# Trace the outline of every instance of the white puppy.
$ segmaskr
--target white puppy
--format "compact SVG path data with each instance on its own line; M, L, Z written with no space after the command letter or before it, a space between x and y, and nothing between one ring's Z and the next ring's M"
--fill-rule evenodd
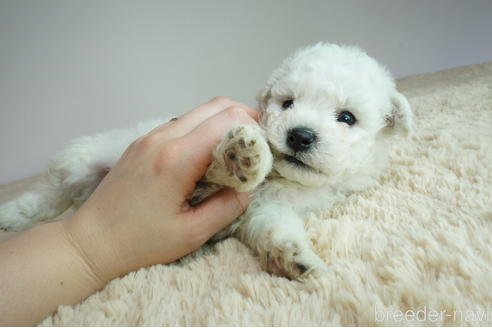
M328 208L351 192L368 187L382 171L386 162L387 140L395 133L407 134L411 130L412 115L409 105L404 96L397 92L392 78L387 70L358 48L321 43L299 51L284 61L272 75L257 99L263 115L259 127L245 125L237 126L226 133L214 151L214 160L195 191L191 202L196 204L224 186L233 187L240 191L254 190L249 208L237 221L216 235L215 240L232 234L248 245L258 254L263 265L267 270L296 279L323 272L327 266L311 249L304 230L303 222L306 212ZM76 139L50 163L45 179L32 191L0 206L0 227L12 230L24 229L42 220L48 220L57 216L71 205L78 206L89 197L108 169L113 166L130 143L162 122L158 120L141 123L132 129L113 131L95 136Z

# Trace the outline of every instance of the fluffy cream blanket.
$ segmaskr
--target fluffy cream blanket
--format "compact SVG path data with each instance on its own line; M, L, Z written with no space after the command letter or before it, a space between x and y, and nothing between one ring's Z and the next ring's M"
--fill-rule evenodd
M398 81L399 89L407 95L416 115L416 133L411 139L397 140L392 152L390 167L376 186L363 192L354 194L319 217L311 216L305 222L315 250L332 268L323 278L301 283L270 275L262 271L251 251L235 239L229 239L187 257L178 263L145 268L113 281L104 289L75 306L61 306L56 314L46 319L41 325L100 325L185 325L312 326L327 325L492 325L492 62L446 71L409 77Z

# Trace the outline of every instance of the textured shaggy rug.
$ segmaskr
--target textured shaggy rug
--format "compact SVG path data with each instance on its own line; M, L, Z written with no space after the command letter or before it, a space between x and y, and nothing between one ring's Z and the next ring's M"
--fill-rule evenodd
M269 275L261 270L253 254L237 240L229 239L207 249L203 249L175 264L154 266L134 272L113 281L104 289L76 306L61 306L56 314L46 319L41 325L251 325L255 326L300 325L492 325L492 62L452 70L409 77L398 81L399 89L407 95L416 115L416 133L411 139L397 140L392 152L390 168L374 188L353 195L320 217L310 216L307 221L307 228L316 251L333 269L320 279L300 283ZM3 197L17 186L2 186Z

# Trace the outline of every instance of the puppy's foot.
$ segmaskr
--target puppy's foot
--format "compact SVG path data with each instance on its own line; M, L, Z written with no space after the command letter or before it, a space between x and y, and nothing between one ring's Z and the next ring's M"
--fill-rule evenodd
M270 172L272 165L272 156L268 144L263 136L259 127L252 125L240 125L230 130L216 149L214 153L215 157L215 161L210 167L205 177L209 181L234 188L239 191L250 191L259 185Z
M26 210L30 210L28 208L23 211L19 208L19 204L15 201L9 201L0 205L0 230L11 231L20 231L25 229L31 226L32 224L30 217L26 214Z
M281 245L279 245L269 253L266 263L266 272L291 279L299 280L303 280L309 277L320 277L328 271L328 266L311 250L303 246L296 242L286 242Z

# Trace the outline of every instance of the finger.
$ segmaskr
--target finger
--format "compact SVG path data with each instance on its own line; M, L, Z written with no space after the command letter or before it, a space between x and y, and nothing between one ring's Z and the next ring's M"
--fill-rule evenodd
M186 174L191 181L196 181L201 178L204 174L213 157L213 150L222 136L233 127L242 124L257 124L255 120L245 111L241 108L237 107L231 107L226 110L219 113L208 119L198 126L192 131L180 140L185 158L189 164L186 166L187 170Z
M246 105L236 102L225 97L217 97L197 107L180 117L157 127L149 133L160 134L173 137L174 138L180 137L185 135L194 129L200 124L209 118L230 107L234 106L242 108L242 109L255 120L259 120L259 111Z
M192 229L198 233L204 241L208 240L211 236L231 223L245 211L249 204L249 193L239 193L232 189L225 189L204 202L198 206L192 208L184 215L189 224L193 225Z
M184 126L183 129L186 129L185 134L191 131L207 119L226 109L230 107L236 106L242 108L249 115L254 119L258 121L259 111L246 105L239 103L225 97L217 97L204 104L185 114L176 121L176 125L180 124Z

